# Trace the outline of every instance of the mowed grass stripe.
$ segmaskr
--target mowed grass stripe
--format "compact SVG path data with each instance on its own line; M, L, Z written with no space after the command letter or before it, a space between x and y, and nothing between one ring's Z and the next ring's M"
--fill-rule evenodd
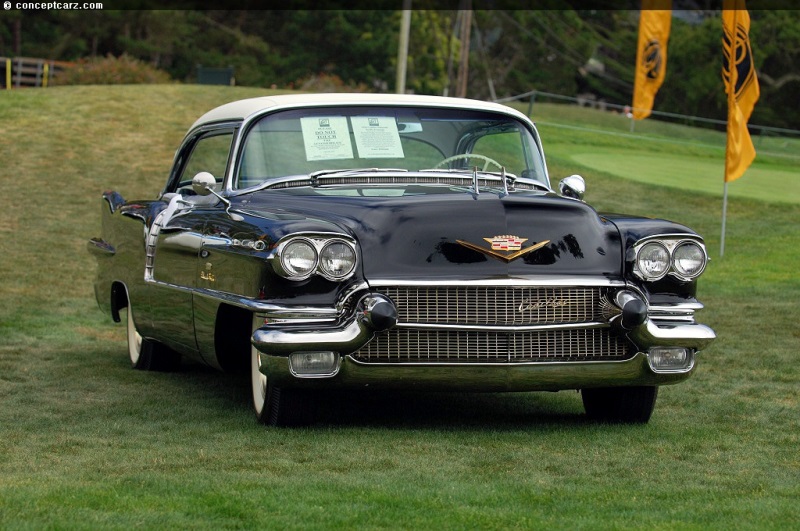
M584 167L643 183L675 188L718 196L723 196L724 161L683 155L672 155L623 152L595 152L569 154L570 159ZM800 171L753 164L741 179L729 183L728 196L755 199L771 203L800 203Z

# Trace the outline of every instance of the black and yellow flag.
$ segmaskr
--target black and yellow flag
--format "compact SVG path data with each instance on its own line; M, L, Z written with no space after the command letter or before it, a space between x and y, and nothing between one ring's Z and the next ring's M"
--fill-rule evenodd
M724 57L722 75L728 97L727 141L725 165L725 183L740 178L755 158L756 153L747 127L747 123L760 94L749 37L750 19L743 0L723 0L723 47Z
M666 71L667 53L667 48L671 24L671 0L642 0L640 18L633 100L633 118L639 120L647 118L651 113L655 96L663 82Z

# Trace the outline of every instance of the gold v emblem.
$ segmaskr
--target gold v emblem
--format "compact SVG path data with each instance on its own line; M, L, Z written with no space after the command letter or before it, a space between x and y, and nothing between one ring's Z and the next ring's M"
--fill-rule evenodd
M514 236L496 236L493 238L483 238L488 242L492 243L492 249L486 248L461 240L456 240L457 243L472 250L479 252L508 263L524 255L541 248L550 242L550 240L543 241L521 250L521 244L515 245L516 242L524 242L528 240ZM511 245L497 245L497 241L507 241L512 242ZM514 252L509 251L507 255L496 249L504 249L514 250Z

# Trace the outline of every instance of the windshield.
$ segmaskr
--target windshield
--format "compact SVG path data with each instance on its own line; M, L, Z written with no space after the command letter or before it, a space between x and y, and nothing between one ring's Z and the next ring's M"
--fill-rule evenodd
M428 170L465 172L477 167L479 171L499 173L503 170L507 173L548 184L544 163L532 131L522 123L507 115L482 111L413 107L338 107L330 107L284 111L264 116L250 128L244 141L238 171L234 176L233 188L241 189L259 185L267 181L293 176L306 176L315 172L368 169L405 171L414 172Z

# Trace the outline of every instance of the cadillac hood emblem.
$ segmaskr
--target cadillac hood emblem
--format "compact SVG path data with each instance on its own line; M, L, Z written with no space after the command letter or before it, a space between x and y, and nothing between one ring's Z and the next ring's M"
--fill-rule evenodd
M487 248L462 240L456 240L458 244L473 250L506 262L510 262L526 254L541 248L549 243L551 240L545 240L537 243L526 248L521 247L529 239L511 235L499 235L491 238L483 238L486 242L490 244L492 248Z
M520 250L522 245L528 238L520 238L516 236L508 235L503 236L495 236L491 238L484 238L485 241L491 244L491 250L516 251Z

